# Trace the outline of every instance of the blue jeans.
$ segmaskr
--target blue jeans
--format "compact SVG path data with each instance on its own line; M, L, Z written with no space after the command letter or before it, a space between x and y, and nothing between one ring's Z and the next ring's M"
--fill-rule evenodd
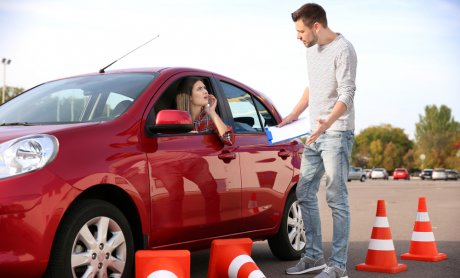
M300 179L296 191L297 198L300 206L304 223L306 235L306 242L305 255L313 259L322 258L323 254L321 224L317 196L322 176L326 173L326 198L328 205L332 210L333 226L333 238L331 255L328 264L336 266L343 269L346 268L350 225L350 214L348 200L347 182L350 163L352 146L354 141L354 135L352 131L325 131L327 132L319 136L315 143L305 146L302 159L300 173Z

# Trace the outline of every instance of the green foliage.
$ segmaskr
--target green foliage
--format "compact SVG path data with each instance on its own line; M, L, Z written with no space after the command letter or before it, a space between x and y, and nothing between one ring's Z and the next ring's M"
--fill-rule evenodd
M15 87L10 87L6 86L5 91L5 102L8 101L18 95L22 93L24 90L23 88ZM1 97L3 91L3 87L1 87L0 90L0 105L2 100Z
M460 140L460 123L455 121L451 114L451 109L442 104L439 108L435 105L425 106L425 115L419 115L419 121L416 125L416 135L415 133L418 154L424 154L426 158L422 161L420 161L422 168L433 168L437 167L450 168L458 168L460 165L460 158L456 156L458 150L455 146Z
M355 143L352 155L352 164L366 168L383 167L390 171L398 167L403 167L411 170L416 169L441 167L446 168L460 169L460 123L456 122L452 116L451 111L447 106L443 105L439 107L432 105L425 107L425 115L419 115L420 119L416 126L415 143L408 139L407 135L399 128L395 128L388 124L377 126L368 127L355 137ZM421 161L421 154L424 154L425 159Z
M412 165L407 165L406 163L411 161L409 154L405 162L404 158L413 147L413 143L407 136L401 128L395 128L388 124L383 125L370 127L363 130L355 139L355 145L353 149L352 160L352 164L367 168L379 167L383 167L391 171L392 170L398 167L412 168Z

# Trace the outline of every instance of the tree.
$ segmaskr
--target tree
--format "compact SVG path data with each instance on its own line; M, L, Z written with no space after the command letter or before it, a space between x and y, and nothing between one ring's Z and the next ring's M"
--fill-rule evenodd
M377 140L372 141L369 148L369 161L368 165L372 165L372 169L375 166L382 165L383 161L383 149L381 141L377 139Z
M383 156L383 167L386 169L392 170L402 165L402 157L400 151L393 142L389 142L385 147L384 149Z
M435 105L425 106L425 116L419 115L419 121L416 125L416 135L415 133L418 154L424 154L425 156L422 167L425 168L433 168L437 167L452 168L458 167L460 164L459 160L460 158L456 156L457 150L455 147L456 143L460 140L460 123L455 121L451 114L451 109L442 104L439 108Z
M407 161L410 161L409 154L413 147L413 143L404 132L401 128L395 128L388 124L384 124L384 125L369 127L365 129L355 137L355 144L352 155L352 163L359 166L368 168L379 167L383 167L391 171L395 168L400 167L405 167L411 169L411 165L406 164L405 158L407 154Z
M5 98L5 102L8 101L18 95L22 93L24 90L23 88L15 87L10 87L6 86L6 88L5 93L6 91ZM0 98L0 103L1 101L1 96ZM3 90L3 87L0 89Z

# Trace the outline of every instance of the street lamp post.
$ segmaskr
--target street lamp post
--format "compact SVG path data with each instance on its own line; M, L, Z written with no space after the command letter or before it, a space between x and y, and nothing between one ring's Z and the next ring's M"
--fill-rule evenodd
M4 70L3 82L2 97L2 104L5 103L6 95L6 66L10 64L11 62L11 60L10 59L2 58L2 62Z
M426 156L423 152L419 157L422 163L421 167L423 171L424 167L424 162L426 158Z

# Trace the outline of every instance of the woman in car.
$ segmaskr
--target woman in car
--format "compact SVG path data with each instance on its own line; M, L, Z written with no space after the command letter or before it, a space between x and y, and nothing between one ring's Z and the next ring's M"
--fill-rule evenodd
M200 132L213 131L217 133L222 142L226 145L232 145L235 137L231 127L225 124L215 110L217 106L217 100L213 95L209 94L203 81L203 80L197 77L185 77L180 83L178 87L178 93L176 97L176 107L181 110L188 111L192 117L194 127L193 132Z

